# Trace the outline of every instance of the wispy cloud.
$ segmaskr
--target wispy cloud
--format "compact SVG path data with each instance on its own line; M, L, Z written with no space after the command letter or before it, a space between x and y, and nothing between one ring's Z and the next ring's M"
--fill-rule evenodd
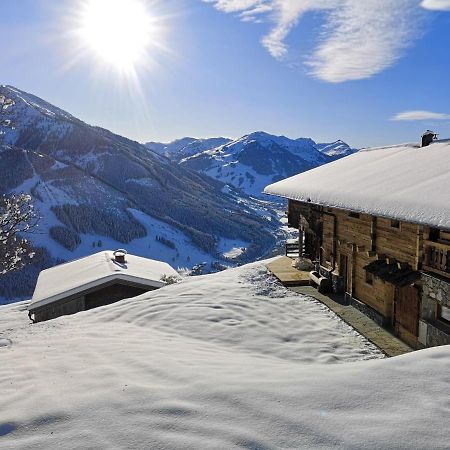
M244 21L268 21L273 24L270 32L262 38L262 43L276 59L286 59L290 50L286 42L287 37L307 12L320 11L325 13L325 22L320 30L318 44L305 59L305 63L312 75L322 80L335 83L368 78L393 65L420 34L419 25L426 7L448 4L450 0L231 0L202 0L214 5L217 9L227 13L237 14Z
M398 113L391 118L391 120L398 121L415 121L436 120L450 120L450 114L433 112L429 111L421 110L414 110L412 111L407 111Z
M423 0L421 4L422 7L426 9L432 10L443 11L450 11L450 0Z

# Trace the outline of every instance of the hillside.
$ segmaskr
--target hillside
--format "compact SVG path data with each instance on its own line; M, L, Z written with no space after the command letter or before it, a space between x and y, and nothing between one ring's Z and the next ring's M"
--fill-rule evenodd
M341 141L330 144L317 144L310 138L290 139L283 136L275 136L262 132L256 132L211 149L180 159L180 166L191 169L241 190L248 195L258 198L264 198L263 191L265 186L269 184L327 163L344 156L352 152L349 146Z
M178 162L182 159L225 144L231 141L231 139L221 137L215 138L198 139L198 138L185 137L185 138L178 139L168 143L149 142L145 144L147 148L167 157L172 160Z
M69 259L91 253L93 247L126 247L136 254L165 260L176 267L190 267L201 262L225 261L227 253L238 247L241 251L235 262L253 260L270 252L276 241L274 234L278 227L275 213L263 205L229 189L224 190L223 184L187 169L135 142L98 127L91 126L37 97L10 86L0 86L0 194L12 192L27 192L31 194L42 217L38 233L31 236L35 245L43 248L40 268L44 265L50 265L61 259ZM0 297L8 297L17 285L17 296L29 295L37 272L36 267L2 279ZM17 276L25 282L16 283Z
M312 299L289 292L273 281L261 265L257 264L210 275L187 279L180 283L111 305L30 326L26 313L27 302L0 308L0 447L12 450L66 448L251 449L363 449L448 449L448 433L444 425L449 415L448 394L449 346L419 351L395 358L383 358L379 351L322 305Z

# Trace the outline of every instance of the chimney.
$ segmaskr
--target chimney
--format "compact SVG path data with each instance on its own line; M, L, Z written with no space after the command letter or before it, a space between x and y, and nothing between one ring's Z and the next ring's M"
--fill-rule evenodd
M425 147L429 145L435 140L437 139L437 134L430 130L428 130L422 134L421 147Z
M114 250L113 256L114 254L114 259L117 263L122 264L126 263L126 258L127 251L123 249L119 249L115 251Z

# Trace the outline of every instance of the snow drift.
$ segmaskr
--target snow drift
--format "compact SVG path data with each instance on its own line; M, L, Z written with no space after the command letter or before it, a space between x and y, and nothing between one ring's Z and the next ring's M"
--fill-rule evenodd
M212 275L190 279L148 294L94 310L30 326L26 319L27 302L0 307L0 445L1 449L96 448L236 448L251 449L290 448L447 448L447 433L443 425L450 416L450 405L448 397L450 361L448 347L426 350L387 360L370 344L320 304L311 299L288 292L269 277L262 266L257 264Z

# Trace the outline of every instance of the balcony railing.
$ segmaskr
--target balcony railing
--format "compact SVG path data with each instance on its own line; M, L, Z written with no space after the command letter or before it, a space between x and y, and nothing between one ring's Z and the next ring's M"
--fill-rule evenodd
M447 244L439 242L425 241L424 248L424 269L432 270L446 276L450 276L450 244Z

